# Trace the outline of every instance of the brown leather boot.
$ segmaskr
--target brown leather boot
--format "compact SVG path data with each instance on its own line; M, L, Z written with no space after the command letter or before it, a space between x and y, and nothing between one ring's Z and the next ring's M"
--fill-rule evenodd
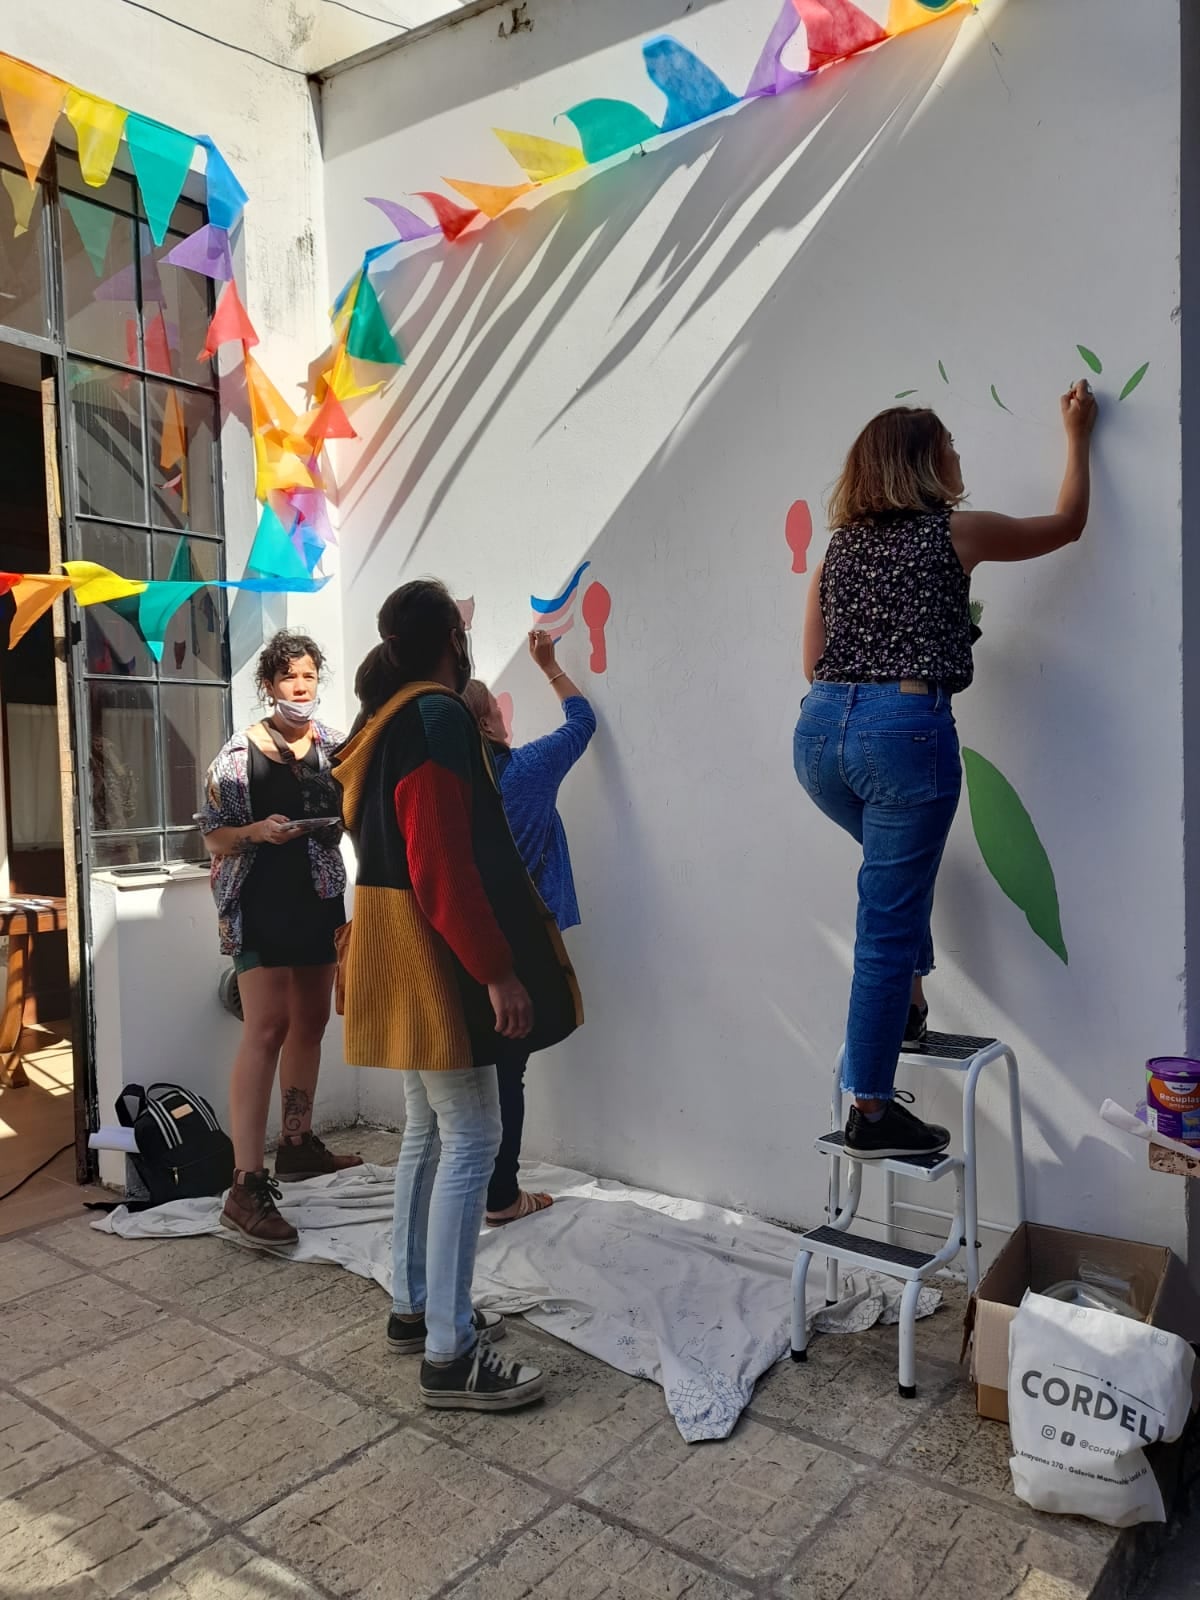
M266 1250L290 1248L298 1242L298 1231L279 1214L276 1203L281 1197L281 1192L266 1168L256 1171L236 1170L220 1219L221 1225L237 1233L250 1245Z
M363 1164L358 1154L339 1155L329 1150L315 1134L310 1131L289 1140L286 1135L275 1152L275 1178L279 1183L300 1181L319 1176L324 1176Z

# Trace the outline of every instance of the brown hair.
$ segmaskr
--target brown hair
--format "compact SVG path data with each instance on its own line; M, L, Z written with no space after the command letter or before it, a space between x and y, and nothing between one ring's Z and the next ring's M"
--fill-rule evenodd
M851 447L829 501L829 522L831 529L872 520L898 512L936 509L958 504L962 495L948 483L945 473L945 454L951 443L949 432L933 410L905 406L890 408L876 416L863 429Z
M452 639L464 631L459 607L443 583L424 578L404 584L388 596L378 613L377 626L381 642L369 651L359 667L353 684L361 708L352 730L352 736L406 684L430 678L435 673Z
M491 705L491 694L487 686L480 680L471 679L463 691L462 697L471 713L481 725L489 713Z

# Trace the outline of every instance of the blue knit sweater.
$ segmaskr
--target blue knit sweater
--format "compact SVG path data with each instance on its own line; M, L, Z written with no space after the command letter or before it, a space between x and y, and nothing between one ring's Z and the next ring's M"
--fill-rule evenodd
M562 701L565 725L551 734L514 749L494 748L504 808L520 854L543 899L562 930L578 925L580 918L565 830L556 808L559 787L573 765L583 755L596 729L596 716L586 697L574 696Z

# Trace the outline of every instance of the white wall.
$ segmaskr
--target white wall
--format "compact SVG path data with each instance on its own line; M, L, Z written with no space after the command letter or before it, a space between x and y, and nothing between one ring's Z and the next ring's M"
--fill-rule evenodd
M348 648L367 646L379 598L400 579L432 571L478 600L474 642L479 669L516 696L519 739L550 726L554 705L519 653L531 592L550 594L585 557L615 597L607 677L590 680L578 629L560 653L593 692L602 733L563 795L586 925L572 937L589 1016L583 1032L534 1066L527 1146L605 1172L791 1219L819 1216L826 1178L809 1142L823 1124L852 960L855 851L806 801L791 772L790 737L803 691L798 642L807 578L791 575L783 518L795 498L819 502L860 424L905 388L938 407L959 442L974 504L1024 514L1052 508L1062 459L1056 395L1082 370L1077 341L1103 357L1094 514L1084 543L1039 565L981 571L974 591L987 605L976 685L957 708L962 736L1009 775L1032 812L1057 874L1070 967L1042 947L984 870L964 803L944 865L936 914L935 1024L1009 1037L1023 1062L1032 1208L1040 1219L1184 1245L1183 1197L1097 1121L1102 1098L1136 1101L1144 1058L1184 1046L1178 285L1179 41L1177 8L1108 0L988 1L980 18L934 24L775 102L761 102L562 189L453 247L429 247L382 282L410 364L384 399L359 415L375 431L344 463L342 530ZM776 1L530 0L533 31L502 41L486 15L333 77L322 95L331 278L340 283L387 228L360 197L430 187L440 175L509 183L519 176L487 131L493 125L554 135L554 114L593 94L662 106L640 69L640 41L667 27L740 90L778 9ZM1007 1216L1001 1096L985 1096L984 1215ZM363 1109L399 1115L398 1085L382 1075L362 1087ZM1151 374L1122 406L1118 387L1146 359ZM945 1090L922 1108L953 1116Z
M321 161L309 83L299 67L271 65L223 43L221 17L201 4L173 6L178 19L219 36L210 40L133 6L92 0L55 0L53 28L47 28L43 8L0 0L0 37L4 50L97 94L186 131L211 134L250 194L238 248L239 286L261 342L255 354L286 397L298 404L309 363L327 342L327 288L322 227ZM101 1116L110 1120L114 1095L122 1082L171 1077L206 1093L225 1115L228 1075L238 1031L216 1002L217 981L227 961L219 955L215 913L206 883L191 877L118 892L97 884L93 898L97 1067ZM343 718L347 687L342 671L341 614L335 583L319 596L272 601L260 612L258 600L246 596L234 607L235 723L244 724L256 711L247 656L283 620L312 630L334 662L335 675L323 692L324 715L337 726ZM222 443L228 571L236 577L245 566L257 518L241 365L224 356ZM230 36L286 63L315 38L326 48L356 49L380 37L380 29L321 34L308 23L331 8L310 0L305 8L257 0L237 5L240 24L254 24L256 38L242 41L240 27ZM328 1041L318 1120L354 1118L354 1076L342 1068L337 1030ZM62 119L58 133L69 140L70 126Z

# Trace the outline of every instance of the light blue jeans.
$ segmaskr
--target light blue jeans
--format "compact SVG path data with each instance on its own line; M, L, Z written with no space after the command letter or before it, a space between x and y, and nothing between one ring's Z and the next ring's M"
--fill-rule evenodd
M477 1338L473 1326L472 1280L487 1191L502 1133L495 1066L447 1071L403 1071L406 1119L396 1173L393 1236L393 1310L403 1315L425 1314L427 1358L447 1362L471 1350Z
M859 685L816 682L805 699L793 742L796 776L820 810L862 845L853 976L846 1033L842 1089L860 1099L891 1099L915 973L924 976L934 965L930 923L936 877L960 795L962 778L959 744L949 696L936 688L926 693L904 693L896 683Z

